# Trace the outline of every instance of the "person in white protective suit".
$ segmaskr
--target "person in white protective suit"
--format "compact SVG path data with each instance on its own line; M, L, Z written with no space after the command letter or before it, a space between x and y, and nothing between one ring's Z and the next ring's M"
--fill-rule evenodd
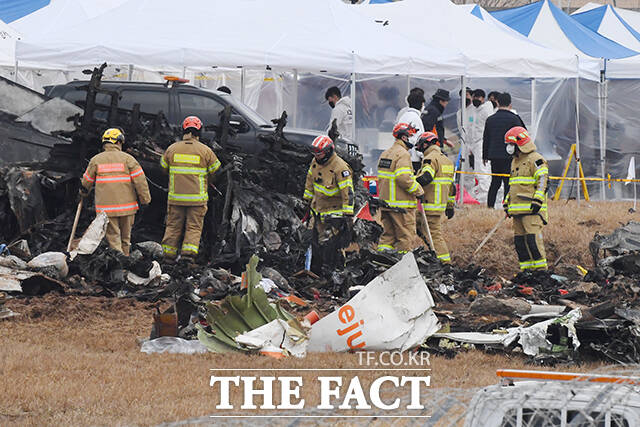
M462 157L464 161L461 167L461 171L468 172L472 171L470 158L472 157L471 145L473 141L473 128L476 118L477 109L472 104L473 90L467 86L466 90L465 107L465 125L463 129L462 124L462 111L458 109L457 116L457 123L461 138L463 143L461 148L462 150ZM461 179L464 184L465 189L470 193L475 185L473 177L474 176L465 174Z
M409 106L399 118L396 124L401 123L406 123L416 129L416 133L412 136L409 137L409 142L414 146L409 150L411 157L411 161L413 166L414 172L418 170L421 164L423 153L416 150L415 146L417 142L417 138L424 132L423 124L421 118L421 113L424 107L425 101L423 93L416 91L410 93L407 97L407 101Z
M328 132L331 127L334 120L336 120L337 128L338 131L342 137L353 141L353 117L351 101L349 97L342 97L339 87L332 86L325 92L325 98L332 110L327 131Z
M481 89L476 89L473 93L472 104L475 109L475 119L472 125L470 149L474 160L470 164L474 172L478 173L475 177L477 184L472 190L472 196L482 204L486 203L487 196L491 181L491 176L484 174L489 174L491 170L490 162L482 162L483 137L484 129L487 118L495 112L491 101L485 101L485 92Z

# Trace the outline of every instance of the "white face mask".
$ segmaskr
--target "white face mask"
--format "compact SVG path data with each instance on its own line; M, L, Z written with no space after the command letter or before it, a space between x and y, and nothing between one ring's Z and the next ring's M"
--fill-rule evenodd
M508 144L506 148L506 150L509 155L513 155L515 152L515 145L511 144Z

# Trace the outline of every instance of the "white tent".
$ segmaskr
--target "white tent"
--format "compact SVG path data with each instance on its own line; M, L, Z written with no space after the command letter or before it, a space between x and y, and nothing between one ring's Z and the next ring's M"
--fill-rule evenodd
M505 33L511 37L514 37L526 41L532 42L532 41L517 31L493 17L488 11L479 5L471 3L472 4L465 4L457 5L457 7L483 21L487 24L493 26L491 27Z
M12 22L10 25L22 34L26 36L32 37L54 31L58 31L63 28L80 23L100 15L124 3L127 0L51 0L50 4L32 13Z
M593 31L630 49L640 52L640 34L629 25L616 11L611 5L604 5L584 12L571 14L572 18Z
M371 73L380 74L385 73L459 75L464 73L463 56L453 49L445 50L409 40L387 29L383 29L361 16L349 6L337 0L276 0L267 2L255 0L183 0L178 8L173 0L130 0L120 6L85 22L35 37L27 37L17 45L17 56L20 61L54 63L63 66L77 66L104 62L160 67L237 66L260 68L271 67L315 71Z
M438 46L462 50L467 60L466 77L576 77L579 69L578 58L573 54L547 48L538 45L520 37L510 36L505 31L499 31L446 0L432 0L428 2L420 0L404 0L400 2L378 5L361 5L355 7L361 12L387 27L404 34L416 40L420 40ZM437 17L437 21L447 25L438 25L437 30L430 31L422 25L410 25L410 19L414 16L422 16ZM581 76L596 80L599 72L599 62L586 61L580 64Z
M0 66L15 66L15 43L20 37L20 33L7 24L0 20Z

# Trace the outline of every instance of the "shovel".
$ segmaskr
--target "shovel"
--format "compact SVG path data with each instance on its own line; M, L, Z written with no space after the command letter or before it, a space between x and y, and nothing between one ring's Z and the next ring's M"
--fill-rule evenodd
M72 243L74 239L82 208L83 202L83 201L82 197L78 203L78 204L70 236L67 247L67 252L70 252L71 250Z
M429 239L430 248L435 252L435 248L433 243L432 236L430 230L424 210L424 206L420 202L420 210L424 224L426 229L427 235Z

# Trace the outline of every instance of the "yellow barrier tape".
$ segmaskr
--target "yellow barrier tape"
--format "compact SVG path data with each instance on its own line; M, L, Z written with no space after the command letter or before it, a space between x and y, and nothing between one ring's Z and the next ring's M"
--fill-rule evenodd
M549 175L549 179L557 180L561 180L586 181L593 181L616 182L640 182L640 179L631 179L611 178L610 176L607 178L586 177L582 178L572 177L550 176ZM478 175L493 176L506 177L510 177L510 174L479 173L479 172L456 171L457 174Z

